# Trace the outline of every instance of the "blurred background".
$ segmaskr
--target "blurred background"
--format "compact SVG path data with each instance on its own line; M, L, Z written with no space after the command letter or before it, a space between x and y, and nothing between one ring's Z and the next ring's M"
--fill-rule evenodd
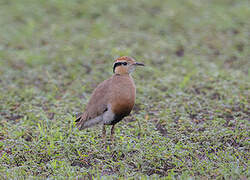
M0 177L11 178L27 175L46 177L61 175L65 176L92 175L124 177L151 176L187 177L194 176L210 178L226 177L247 178L247 154L249 155L247 144L249 125L249 108L250 8L248 0L166 0L117 1L113 0L46 0L0 0L0 151L0 172L8 174ZM118 125L118 143L115 149L101 149L100 129L94 128L88 131L78 132L69 128L73 122L72 114L83 111L92 91L99 83L112 75L112 66L114 59L122 55L131 56L137 60L146 64L146 68L140 68L133 74L137 88L137 101L132 115Z

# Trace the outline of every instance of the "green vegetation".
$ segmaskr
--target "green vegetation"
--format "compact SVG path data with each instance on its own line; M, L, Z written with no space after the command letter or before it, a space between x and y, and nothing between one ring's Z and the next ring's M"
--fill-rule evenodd
M244 179L249 178L249 149L250 85L249 81L250 55L250 8L248 0L235 1L231 0L169 0L165 1L159 0L126 1L102 0L95 1L65 0L0 0L0 179L16 179L37 177L44 178L81 177L110 177L115 178L164 177L182 179L193 178ZM98 83L112 75L112 65L115 58L122 55L129 55L146 64L145 68L138 68L133 75L137 88L136 104L131 115L118 124L116 130L116 146L103 147L100 126L83 131L76 130L73 114L83 111L92 91Z

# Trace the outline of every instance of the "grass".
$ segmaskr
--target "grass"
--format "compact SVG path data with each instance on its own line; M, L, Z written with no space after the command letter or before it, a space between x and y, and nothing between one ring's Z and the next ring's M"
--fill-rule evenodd
M0 141L0 179L84 177L89 178L153 178L186 179L190 178L217 179L249 179L249 126L250 108L249 103L250 85L249 80L250 34L250 8L248 1L216 0L207 1L185 0L126 1L100 0L96 1L64 0L37 1L27 0L20 1L10 0L0 0ZM112 64L114 59L122 55L128 55L145 63L147 67L138 69L133 75L137 86L136 104L131 115L118 124L116 130L116 146L102 147L101 128L96 127L83 131L78 131L75 127L73 114L83 111L93 89L102 81L112 75Z

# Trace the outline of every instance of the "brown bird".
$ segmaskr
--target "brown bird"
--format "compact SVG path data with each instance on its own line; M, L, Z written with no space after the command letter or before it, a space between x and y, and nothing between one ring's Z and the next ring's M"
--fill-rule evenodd
M114 132L115 124L122 120L126 116L128 116L133 108L135 101L136 92L136 88L133 79L130 74L135 70L136 66L144 66L144 64L136 62L133 58L127 56L123 56L117 59L116 59L113 65L113 70L114 74L108 79L99 84L93 92L84 112L80 116L76 118L77 125L80 130L99 124L103 124L102 136L105 143L106 133L105 125L112 125L111 132L111 139L112 143L114 140L113 136Z

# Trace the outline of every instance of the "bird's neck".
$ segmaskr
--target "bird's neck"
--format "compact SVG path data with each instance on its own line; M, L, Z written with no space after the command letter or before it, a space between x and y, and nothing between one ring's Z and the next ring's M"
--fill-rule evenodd
M115 75L119 75L126 76L130 76L130 74L126 72L127 73L121 72L115 72L114 76Z
M124 81L130 80L129 81L133 82L133 79L131 75L129 74L117 74L117 73L113 75L113 78L117 79L121 79L119 80L121 81L125 80Z

